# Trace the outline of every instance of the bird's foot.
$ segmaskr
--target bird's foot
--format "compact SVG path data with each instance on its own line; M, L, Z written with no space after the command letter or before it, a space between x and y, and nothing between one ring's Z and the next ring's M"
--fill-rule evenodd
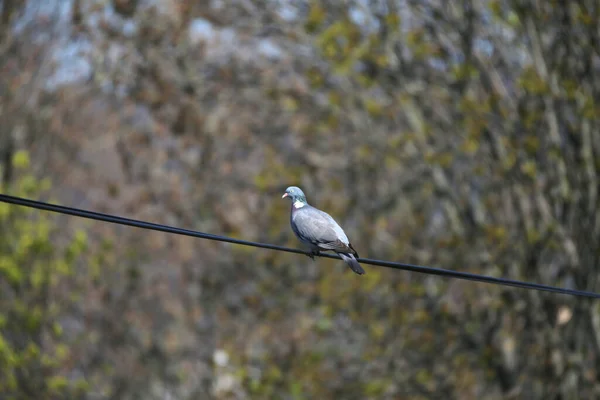
M315 256L320 256L320 251L314 251L314 250L309 254L306 255L311 258L314 262L315 259Z

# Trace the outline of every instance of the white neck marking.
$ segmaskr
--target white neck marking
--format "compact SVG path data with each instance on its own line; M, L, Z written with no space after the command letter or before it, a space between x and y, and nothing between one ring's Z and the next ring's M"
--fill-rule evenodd
M304 207L305 205L305 203L301 201L297 200L293 203L294 208L298 209Z

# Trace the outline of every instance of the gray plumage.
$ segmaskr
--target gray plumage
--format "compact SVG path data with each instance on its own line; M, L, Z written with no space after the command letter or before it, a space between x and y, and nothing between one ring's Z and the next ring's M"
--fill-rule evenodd
M292 201L290 220L292 229L298 238L311 249L312 254L311 258L323 251L335 251L351 269L356 273L360 275L364 274L365 272L356 259L360 256L353 247L344 231L330 215L316 208L309 205L306 201L306 197L300 188L291 186L286 191L282 198L289 197Z

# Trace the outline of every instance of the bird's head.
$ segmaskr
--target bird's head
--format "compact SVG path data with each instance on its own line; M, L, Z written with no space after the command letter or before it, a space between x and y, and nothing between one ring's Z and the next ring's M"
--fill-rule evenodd
M298 204L302 206L303 205L307 204L305 195L301 189L295 186L291 186L286 189L286 190L282 197L283 198L289 197L295 205Z

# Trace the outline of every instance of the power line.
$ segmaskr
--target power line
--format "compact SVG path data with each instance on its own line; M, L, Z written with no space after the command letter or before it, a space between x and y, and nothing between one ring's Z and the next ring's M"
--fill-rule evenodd
M160 224L153 223L132 219L96 212L37 201L8 195L0 194L0 202L80 217L100 221L175 234L241 245L299 254L310 255L310 252L276 245L248 241ZM449 270L438 268L364 258L358 258L359 263L421 273L487 283L556 293L583 297L600 298L600 294L592 292L562 288L539 284ZM341 259L337 255L321 253L321 257L333 259Z

